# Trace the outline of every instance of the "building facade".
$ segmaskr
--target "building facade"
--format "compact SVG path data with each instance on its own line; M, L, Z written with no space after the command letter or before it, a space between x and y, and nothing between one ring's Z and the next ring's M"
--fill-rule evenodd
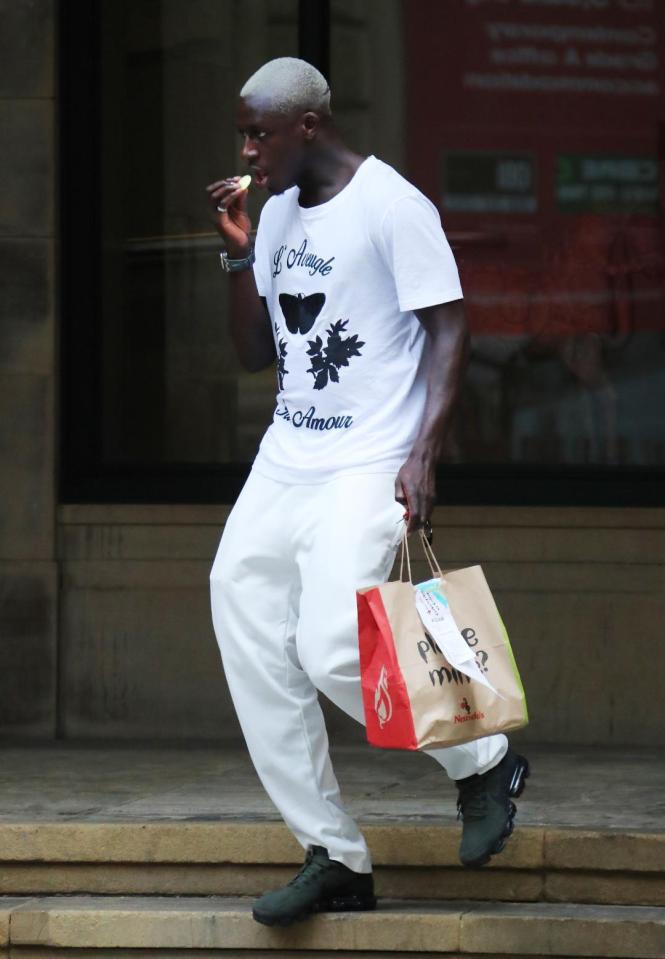
M393 163L437 204L460 266L472 336L472 355L463 399L440 469L435 543L442 565L482 563L508 626L528 693L532 719L522 738L557 743L657 743L663 726L658 688L665 658L657 627L665 611L665 422L665 353L663 189L665 9L655 0L330 0L88 0L18 0L2 10L1 100L5 133L0 182L1 317L0 526L0 730L11 738L223 738L238 735L210 622L206 579L220 532L273 410L275 371L250 376L239 369L226 331L228 293L205 203L205 184L240 169L232 115L237 90L249 73L272 56L301 54L315 61L331 78L334 112L350 146ZM331 706L328 722L342 734L359 735ZM251 196L255 221L261 198Z

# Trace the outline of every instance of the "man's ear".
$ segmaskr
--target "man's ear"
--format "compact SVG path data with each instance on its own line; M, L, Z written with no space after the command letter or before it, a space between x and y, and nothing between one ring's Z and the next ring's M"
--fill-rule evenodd
M312 140L316 137L320 123L320 117L315 112L309 111L301 117L301 127L303 134L305 140Z

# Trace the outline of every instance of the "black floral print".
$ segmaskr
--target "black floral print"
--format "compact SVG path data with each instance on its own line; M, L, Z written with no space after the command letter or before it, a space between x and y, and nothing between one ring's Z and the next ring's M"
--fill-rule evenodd
M330 382L339 383L339 369L349 365L350 357L362 355L359 349L365 345L365 341L359 341L357 334L343 338L342 334L346 331L349 321L340 319L331 325L327 331L327 342L324 348L322 338L318 335L315 340L308 341L309 348L306 353L311 359L311 365L307 372L312 374L314 378L313 389L322 391Z
M279 352L277 364L277 371L278 385L280 392L283 388L285 375L289 372L285 367L285 362L287 354L287 343L285 339L280 339L280 329L278 324L275 324L275 331L278 343L278 348Z

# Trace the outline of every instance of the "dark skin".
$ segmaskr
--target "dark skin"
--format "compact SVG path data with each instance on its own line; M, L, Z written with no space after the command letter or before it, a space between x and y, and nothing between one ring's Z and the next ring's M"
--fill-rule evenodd
M272 113L268 104L256 97L240 99L237 110L237 127L243 139L241 157L247 163L257 186L277 195L295 184L300 188L299 202L302 207L316 206L329 200L348 184L364 159L346 147L335 130L331 118L312 111L287 115ZM449 428L455 403L459 394L468 354L468 334L462 301L458 300L415 311L427 334L427 350L430 360L426 405L418 434L409 456L396 477L395 499L407 508L409 533L419 529L430 519L436 497L436 464ZM241 363L248 371L257 372L274 363L276 356L271 322L265 300L259 296L251 269L229 275L232 290L231 333ZM240 259L249 255L251 223L246 208L247 192L239 188L239 177L231 177L211 184L206 188L216 227L225 242L229 258Z

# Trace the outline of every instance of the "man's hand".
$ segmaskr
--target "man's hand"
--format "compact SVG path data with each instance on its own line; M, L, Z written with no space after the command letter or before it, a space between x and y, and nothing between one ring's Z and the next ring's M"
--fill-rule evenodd
M206 187L210 206L216 227L225 242L228 255L232 259L242 259L249 254L251 246L249 235L252 227L247 211L247 190L239 187L240 177L236 176L220 181L216 181Z
M230 331L240 361L244 368L251 372L257 372L270 366L275 360L275 347L270 316L264 299L258 295L253 269L249 268L225 275L230 288L231 306L229 313ZM206 187L209 203L216 227L225 242L227 255L231 259L244 259L249 256L251 249L250 234L251 222L247 212L247 190L240 187L240 177L236 176L213 183Z
M408 512L407 532L411 533L429 523L436 497L436 466L451 419L454 406L459 394L468 351L468 336L462 299L416 311L416 315L427 332L426 352L430 355L426 403L418 435L411 452L396 478L395 499L406 507Z
M397 475L395 487L395 499L406 507L407 525L407 532L411 533L424 526L430 519L436 496L436 480L435 476L436 462L431 453L424 449L420 450L414 448Z

